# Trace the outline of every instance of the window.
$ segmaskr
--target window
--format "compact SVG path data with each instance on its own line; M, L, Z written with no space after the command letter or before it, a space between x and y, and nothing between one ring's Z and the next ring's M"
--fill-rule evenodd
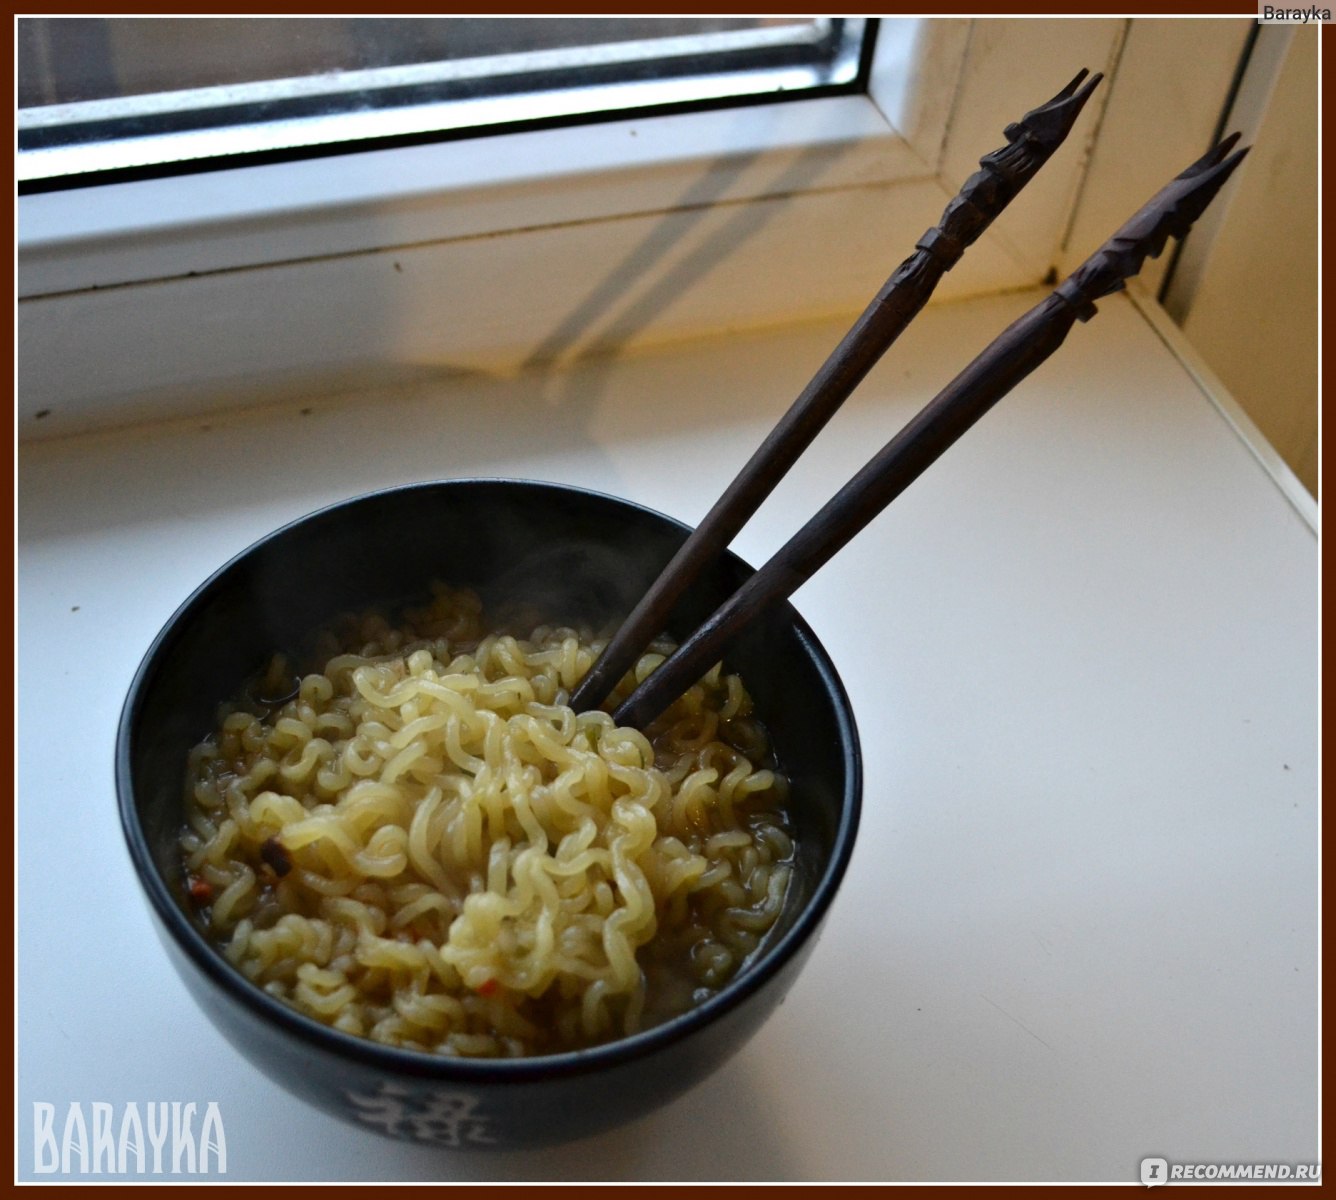
M510 372L558 343L564 356L598 345L689 337L858 308L1000 137L1005 126L1065 83L1079 66L1110 69L1126 22L892 18L879 20L866 86L774 104L736 98L730 106L605 114L593 123L482 130L476 136L424 138L414 145L351 144L333 153L112 181L93 175L88 186L38 185L18 198L18 393L21 436L52 436L101 423L267 401L275 395L408 382L442 371ZM1055 160L1027 189L1024 200L948 278L943 297L1022 287L1048 270L1080 187L1084 159L1074 151ZM1082 120L1098 120L1098 97Z
M673 112L699 106L836 94L864 87L876 23L858 18L777 18L114 18L25 18L18 21L18 178L26 191L319 155L345 150L402 146L480 131L530 128L637 112Z

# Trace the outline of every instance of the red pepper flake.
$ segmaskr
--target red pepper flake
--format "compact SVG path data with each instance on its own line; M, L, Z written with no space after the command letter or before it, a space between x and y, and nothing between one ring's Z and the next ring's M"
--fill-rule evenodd
M478 994L485 997L489 997L493 995L498 991L499 985L498 981L494 978L489 978L476 988Z
M212 901L214 893L212 885L202 878L191 876L188 880L188 892L191 898L196 904L205 905Z

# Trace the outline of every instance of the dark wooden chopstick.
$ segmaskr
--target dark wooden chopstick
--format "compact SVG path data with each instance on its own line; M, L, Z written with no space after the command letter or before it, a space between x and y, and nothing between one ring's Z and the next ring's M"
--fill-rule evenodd
M1122 289L1150 257L1158 256L1170 236L1182 238L1247 153L1247 148L1230 155L1239 135L1225 139L1163 188L1051 294L1005 330L895 436L892 440L668 659L643 682L613 714L618 724L644 728L719 659L726 644L766 607L789 596L859 532L1001 398L1058 349L1077 320L1087 321L1096 314L1095 300Z
M943 276L1039 170L1062 143L1101 77L1098 73L1081 88L1088 72L1083 70L1053 98L1005 129L1007 144L980 159L980 166L946 207L939 223L920 238L913 253L899 266L821 368L618 629L598 660L577 686L569 702L578 712L593 708L606 698L653 637L662 631L677 600L734 537L856 387L927 302Z

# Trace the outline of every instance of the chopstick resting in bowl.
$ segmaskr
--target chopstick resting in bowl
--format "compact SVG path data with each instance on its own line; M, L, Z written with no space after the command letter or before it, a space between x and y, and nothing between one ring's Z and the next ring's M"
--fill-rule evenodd
M1007 144L987 155L945 209L941 221L918 240L915 251L900 265L820 369L615 633L605 650L572 693L570 705L580 712L600 705L664 625L678 599L734 537L847 398L928 301L940 280L1043 166L1062 143L1101 77L1098 73L1081 87L1089 72L1083 70L1053 98L1004 130Z
M1234 133L1173 179L1047 297L1012 324L928 404L796 534L621 704L613 715L618 724L644 728L718 660L727 644L767 606L787 598L901 493L993 405L1057 350L1078 319L1085 322L1096 314L1095 300L1123 289L1126 279L1137 274L1148 257L1158 256L1170 236L1183 237L1248 152L1246 148L1230 154L1240 135Z

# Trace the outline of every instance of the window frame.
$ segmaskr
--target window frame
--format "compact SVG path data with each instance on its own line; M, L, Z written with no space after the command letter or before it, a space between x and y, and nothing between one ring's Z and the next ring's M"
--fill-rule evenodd
M941 144L947 115L937 98L924 94L950 92L962 57L965 21L929 30L920 19L888 19L879 32L868 93L607 120L374 150L20 195L17 206L19 293L20 299L449 239L490 235L576 221L613 219L662 207L664 190L723 158L772 158L825 146L844 158L836 172L821 180L824 187L885 184L931 176L936 165L922 150ZM758 171L727 193L732 203L762 198L768 193ZM909 137L892 125L888 110L917 124ZM905 69L917 53L918 70Z

